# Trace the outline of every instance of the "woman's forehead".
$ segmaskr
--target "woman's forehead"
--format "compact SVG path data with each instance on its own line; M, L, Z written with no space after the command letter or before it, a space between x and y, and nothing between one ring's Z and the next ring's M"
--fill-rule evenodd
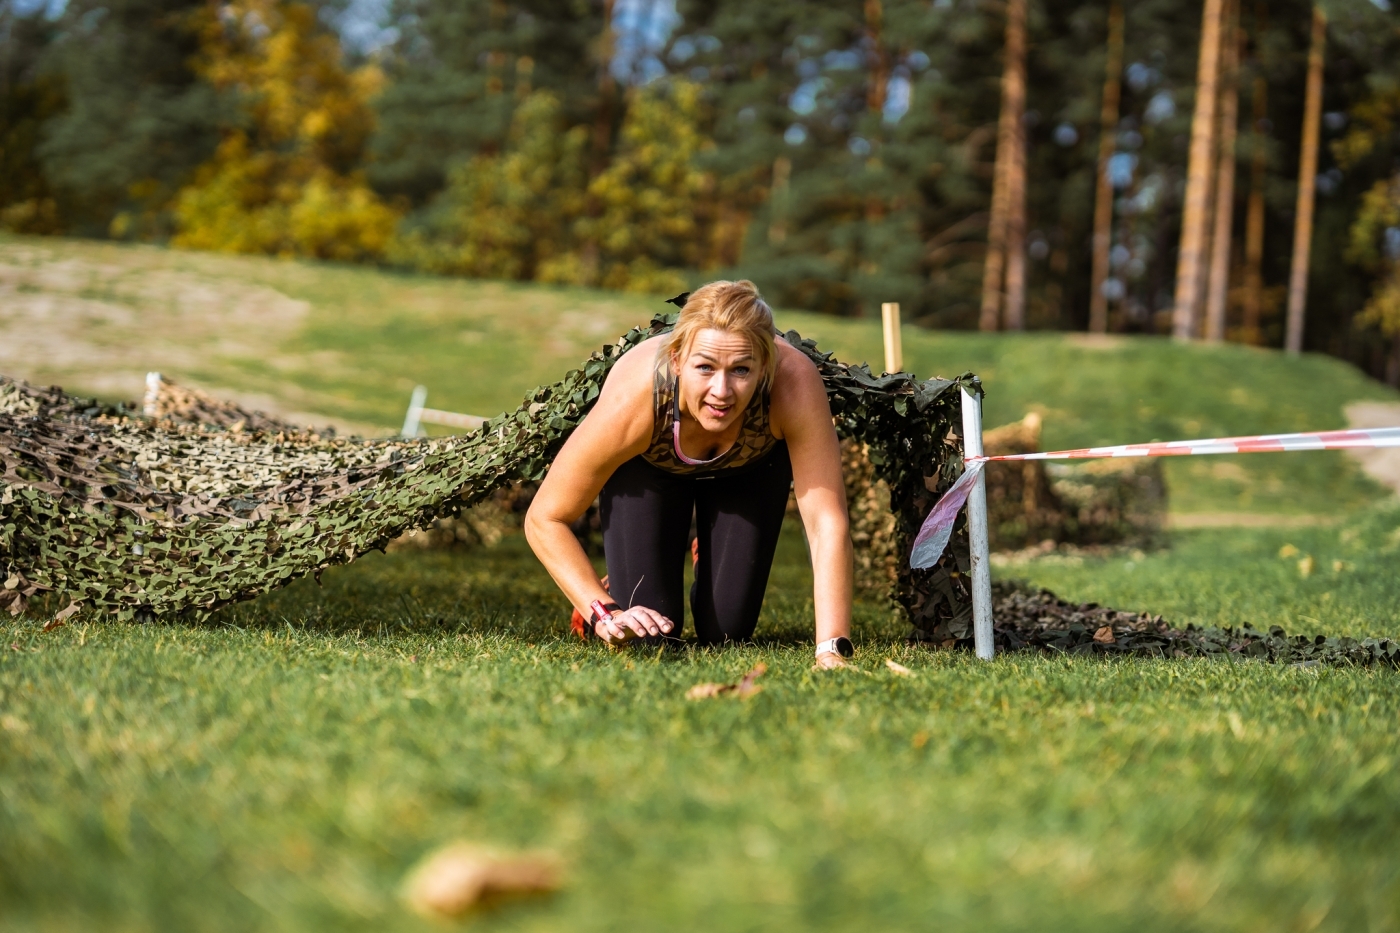
M747 357L752 356L753 348L746 334L710 328L706 328L697 332L692 340L688 353L692 355L699 353L714 356L718 355Z

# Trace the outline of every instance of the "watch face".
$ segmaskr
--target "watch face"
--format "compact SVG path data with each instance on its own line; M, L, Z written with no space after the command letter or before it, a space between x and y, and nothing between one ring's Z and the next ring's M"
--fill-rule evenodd
M837 653L842 657L850 658L854 652L854 647L852 642L846 637L837 637L835 646Z

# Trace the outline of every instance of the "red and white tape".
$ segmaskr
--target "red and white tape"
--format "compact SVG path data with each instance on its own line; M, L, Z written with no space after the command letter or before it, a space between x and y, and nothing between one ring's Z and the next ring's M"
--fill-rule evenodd
M966 501L985 463L994 461L1057 460L1132 457L1199 455L1347 449L1355 450L1400 447L1400 426L1387 428L1309 432L1123 445L1009 455L966 458L967 467L963 475L940 499L928 516L915 540L910 559L911 568L919 569L933 567L945 549L958 513Z

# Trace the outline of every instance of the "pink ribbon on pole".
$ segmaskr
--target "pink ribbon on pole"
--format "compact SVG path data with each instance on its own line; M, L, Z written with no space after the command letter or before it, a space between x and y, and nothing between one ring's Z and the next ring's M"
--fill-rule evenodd
M1372 449L1400 447L1399 427L1311 432L1137 444L985 457L965 458L966 471L939 500L925 520L914 542L910 558L911 569L927 569L937 562L947 545L958 513L968 498L984 464L991 461L1010 461L1225 454L1341 449Z

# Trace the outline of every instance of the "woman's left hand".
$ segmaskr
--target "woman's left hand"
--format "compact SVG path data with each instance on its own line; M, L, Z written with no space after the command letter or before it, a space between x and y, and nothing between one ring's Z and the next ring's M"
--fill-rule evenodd
M831 669L844 668L849 666L849 662L839 654L835 652L824 652L821 654L817 655L814 667L817 669Z

